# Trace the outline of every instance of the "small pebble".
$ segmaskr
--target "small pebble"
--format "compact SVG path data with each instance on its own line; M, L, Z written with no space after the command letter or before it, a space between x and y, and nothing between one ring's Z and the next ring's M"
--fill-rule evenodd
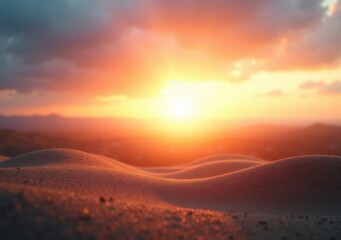
M266 225L268 223L265 221L261 220L257 222L261 225Z
M87 220L91 219L90 212L91 211L87 208L84 208L82 211L82 213L81 218L85 220Z

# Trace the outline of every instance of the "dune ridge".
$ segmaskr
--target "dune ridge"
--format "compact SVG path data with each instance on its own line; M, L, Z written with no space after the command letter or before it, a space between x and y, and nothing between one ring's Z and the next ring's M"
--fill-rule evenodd
M221 161L236 160L236 159L240 161L249 161L266 162L266 160L258 158L251 156L242 155L238 154L222 154L218 155L213 155L201 158L198 159L184 164L179 166L197 165L216 161Z
M262 163L256 161L238 160L229 160L217 161L213 161L206 163L201 163L190 165L187 167L179 170L164 174L160 174L158 175L166 178L181 179L194 179L212 177L244 169L262 164Z
M167 172L167 168L156 168L156 172L149 168L137 168L103 156L67 149L50 149L25 154L0 162L0 183L13 184L92 195L110 197L124 201L139 202L155 204L159 206L173 205L183 207L198 208L222 211L248 211L266 213L297 213L335 215L341 213L341 158L333 156L307 156L295 157L269 162L244 156L229 155L208 157L181 166L170 167L171 171Z

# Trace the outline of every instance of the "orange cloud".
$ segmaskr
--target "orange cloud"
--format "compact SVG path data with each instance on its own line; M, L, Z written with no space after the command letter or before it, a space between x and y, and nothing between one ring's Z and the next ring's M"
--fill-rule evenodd
M337 94L341 94L341 81L337 80L330 83L326 83L323 81L318 82L308 81L302 84L299 88L303 90L317 90L317 92L321 94L332 95Z

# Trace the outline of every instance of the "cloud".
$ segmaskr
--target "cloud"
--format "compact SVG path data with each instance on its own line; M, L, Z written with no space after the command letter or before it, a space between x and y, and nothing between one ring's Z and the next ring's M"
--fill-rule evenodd
M169 1L149 0L143 1L135 0L115 1L99 0L61 0L57 1L33 0L19 1L3 0L0 4L0 89L14 89L19 92L29 92L38 89L60 91L80 91L98 95L122 94L129 95L149 94L161 87L164 81L172 76L178 78L182 76L194 81L202 81L216 79L235 80L229 73L236 71L233 66L235 62L263 59L275 62L274 66L251 66L253 70L245 69L241 72L243 80L262 67L269 69L305 67L309 65L325 66L334 62L340 57L339 45L340 39L340 13L336 10L332 16L327 17L327 8L321 5L320 0L295 0L291 1L275 0L240 1L230 0L177 0ZM292 56L277 56L274 50L282 38L287 39L289 52Z
M319 92L322 94L341 94L341 81L334 81L334 82L329 84L325 84L322 88L319 89Z
M329 83L326 83L323 81L316 82L312 81L308 81L299 86L299 89L304 90L316 90L319 94L330 95L337 94L341 94L341 81L339 80Z
M267 97L279 97L284 95L284 92L280 90L276 89L277 90L272 90L261 94L258 96Z
M0 99L5 100L12 99L17 95L17 91L15 90L7 89L3 89L5 90L0 90Z
M90 86L105 73L100 70L101 62L94 62L100 58L106 58L105 45L115 46L111 51L111 55L115 55L119 48L118 39L133 20L134 8L127 10L134 1L91 1L63 0L55 2L37 1L29 0L15 3L11 1L2 1L0 9L0 61L0 88L14 87L20 91L31 91L37 88L66 90L78 84L80 88L88 81ZM124 20L120 22L120 12L124 12ZM92 64L89 64L89 59L92 59Z
M305 82L299 86L299 89L304 90L314 89L324 86L324 82L322 81L307 81Z
M109 95L107 96L96 96L96 101L104 103L112 103L116 104L124 102L128 100L127 97L128 96L122 95Z
M268 44L273 43L289 34L308 28L321 21L325 13L326 9L321 5L320 0L298 0L294 1L268 0L249 1L219 0L214 1L204 0L190 1L192 0L175 0L171 1L148 1L153 3L148 8L153 28L159 31L173 32L181 41L185 45L202 47L217 54L222 54L226 57L236 58L249 57L253 55L257 55L260 50ZM153 24L153 19L157 19L157 23Z
M270 68L275 69L289 70L296 69L308 69L334 67L339 65L341 60L341 44L340 46L341 38L341 5L339 0L335 5L333 12L323 18L315 28L304 34L302 38L297 39L297 41L290 42L284 47L284 51L276 57L274 59L270 65Z

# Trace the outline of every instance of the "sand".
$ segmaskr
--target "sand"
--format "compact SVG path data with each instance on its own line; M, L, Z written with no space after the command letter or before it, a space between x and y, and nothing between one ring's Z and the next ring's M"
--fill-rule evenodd
M9 157L4 156L0 155L0 161L3 161L9 159Z
M0 233L5 239L40 238L73 238L158 239L205 239L336 239L341 237L341 193L341 158L333 156L308 156L294 157L271 162L251 157L236 155L225 155L208 157L185 164L172 167L150 168L134 167L106 157L69 149L50 149L20 155L0 162L0 208L1 212Z
M224 160L222 161L214 161L207 163L196 164L193 166L184 168L180 170L165 174L160 174L158 175L166 178L179 179L196 179L203 178L212 177L229 173L259 165L261 163L254 161L250 161L228 160Z

